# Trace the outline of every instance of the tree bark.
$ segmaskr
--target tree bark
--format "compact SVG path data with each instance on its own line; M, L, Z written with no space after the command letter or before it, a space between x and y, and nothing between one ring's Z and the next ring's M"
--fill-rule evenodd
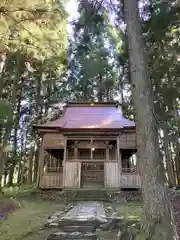
M35 150L35 145L31 146L29 158L28 164L29 162L28 177L28 184L32 184L33 180L33 161Z
M130 58L130 64L133 99L133 104L135 109L136 115L137 138L140 157L140 161L142 165L143 172L142 179L142 190L144 205L144 209L142 229L144 235L144 239L154 239L153 236L159 240L169 240L173 239L172 233L173 233L171 224L170 203L168 197L167 187L165 185L165 180L164 169L159 149L159 142L157 128L157 124L155 119L153 101L151 93L151 87L149 81L150 80L148 72L147 60L145 54L145 46L142 37L138 7L138 1L134 0L126 0L124 3L125 17L127 25L127 29Z
M11 111L9 111L7 118L7 120L5 126L4 126L6 130L2 141L2 147L0 147L0 177L1 179L4 172L4 168L6 161L6 149L11 132L13 124L13 112L14 108L16 105L17 87L17 83L20 79L21 73L22 73L21 71L23 67L21 56L19 52L17 52L16 55L16 63L17 63L15 76L13 80L12 86L11 97Z
M167 172L168 176L168 182L170 187L175 186L176 182L175 181L175 176L174 171L172 158L171 153L169 147L169 139L167 125L166 123L163 128L164 136L163 142L164 144L164 148L166 163Z
M9 180L8 185L13 185L13 180L15 168L17 164L17 155L18 133L20 117L20 110L21 104L21 100L19 97L18 102L17 109L17 113L15 117L14 125L14 129L13 144L12 160L12 164L10 170L9 176Z
M38 140L37 144L37 148L35 153L34 164L33 163L34 167L33 165L34 172L33 177L33 183L35 183L37 181L38 167L39 154L40 148L40 141Z
M175 136L175 162L176 168L177 180L179 186L180 184L180 148L179 137L177 136ZM177 108L177 103L176 99L174 99L173 104L173 114L176 120L178 121L179 117L178 106Z

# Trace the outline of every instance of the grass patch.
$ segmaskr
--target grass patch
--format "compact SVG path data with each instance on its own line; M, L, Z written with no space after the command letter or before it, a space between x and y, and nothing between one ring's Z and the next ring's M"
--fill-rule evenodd
M123 216L125 220L131 220L140 221L140 220L142 213L142 204L139 202L128 202L124 203L121 203L116 205L116 209L117 213L119 216Z
M142 206L141 202L134 202L133 201L129 202L113 203L112 204L106 203L104 204L105 206L107 216L112 216L113 213L116 212L118 216L122 217L126 220L132 220L139 221L141 217L142 213Z
M13 197L11 198L20 197L30 197L32 193L34 190L34 186L32 185L24 185L21 187L16 187L18 186L10 187L5 187L3 188L4 196L7 197Z
M41 231L41 229L46 218L54 212L60 210L64 205L63 203L51 202L44 201L35 199L35 201L30 201L21 199L21 208L9 216L7 220L3 221L0 225L0 240L16 240L27 239L27 235L29 240L30 239L36 239L34 235L36 235L38 231ZM31 236L32 238L29 237Z

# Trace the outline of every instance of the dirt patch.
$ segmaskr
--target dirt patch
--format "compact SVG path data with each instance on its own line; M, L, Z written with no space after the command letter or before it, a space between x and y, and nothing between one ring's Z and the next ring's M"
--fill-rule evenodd
M12 199L1 199L0 202L0 222L7 219L9 215L10 214L16 211L16 209L20 208L20 204L15 201Z

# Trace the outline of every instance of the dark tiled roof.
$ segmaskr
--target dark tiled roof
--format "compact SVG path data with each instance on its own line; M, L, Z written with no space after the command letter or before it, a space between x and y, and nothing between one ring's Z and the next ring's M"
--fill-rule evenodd
M108 104L103 106L104 105L98 105L98 104L93 106L89 105L90 106L78 105L68 106L65 111L63 116L56 120L35 127L46 128L59 128L72 130L73 129L104 129L102 130L109 129L118 129L131 127L135 127L135 123L123 117L121 110L121 108L117 108L115 104L113 105Z

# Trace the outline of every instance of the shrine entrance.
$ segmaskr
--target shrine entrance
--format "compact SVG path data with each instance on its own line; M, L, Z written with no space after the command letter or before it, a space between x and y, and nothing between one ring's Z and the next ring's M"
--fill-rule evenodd
M84 188L91 188L95 187L95 188L99 187L100 188L104 188L104 162L82 162L81 169L81 187Z

